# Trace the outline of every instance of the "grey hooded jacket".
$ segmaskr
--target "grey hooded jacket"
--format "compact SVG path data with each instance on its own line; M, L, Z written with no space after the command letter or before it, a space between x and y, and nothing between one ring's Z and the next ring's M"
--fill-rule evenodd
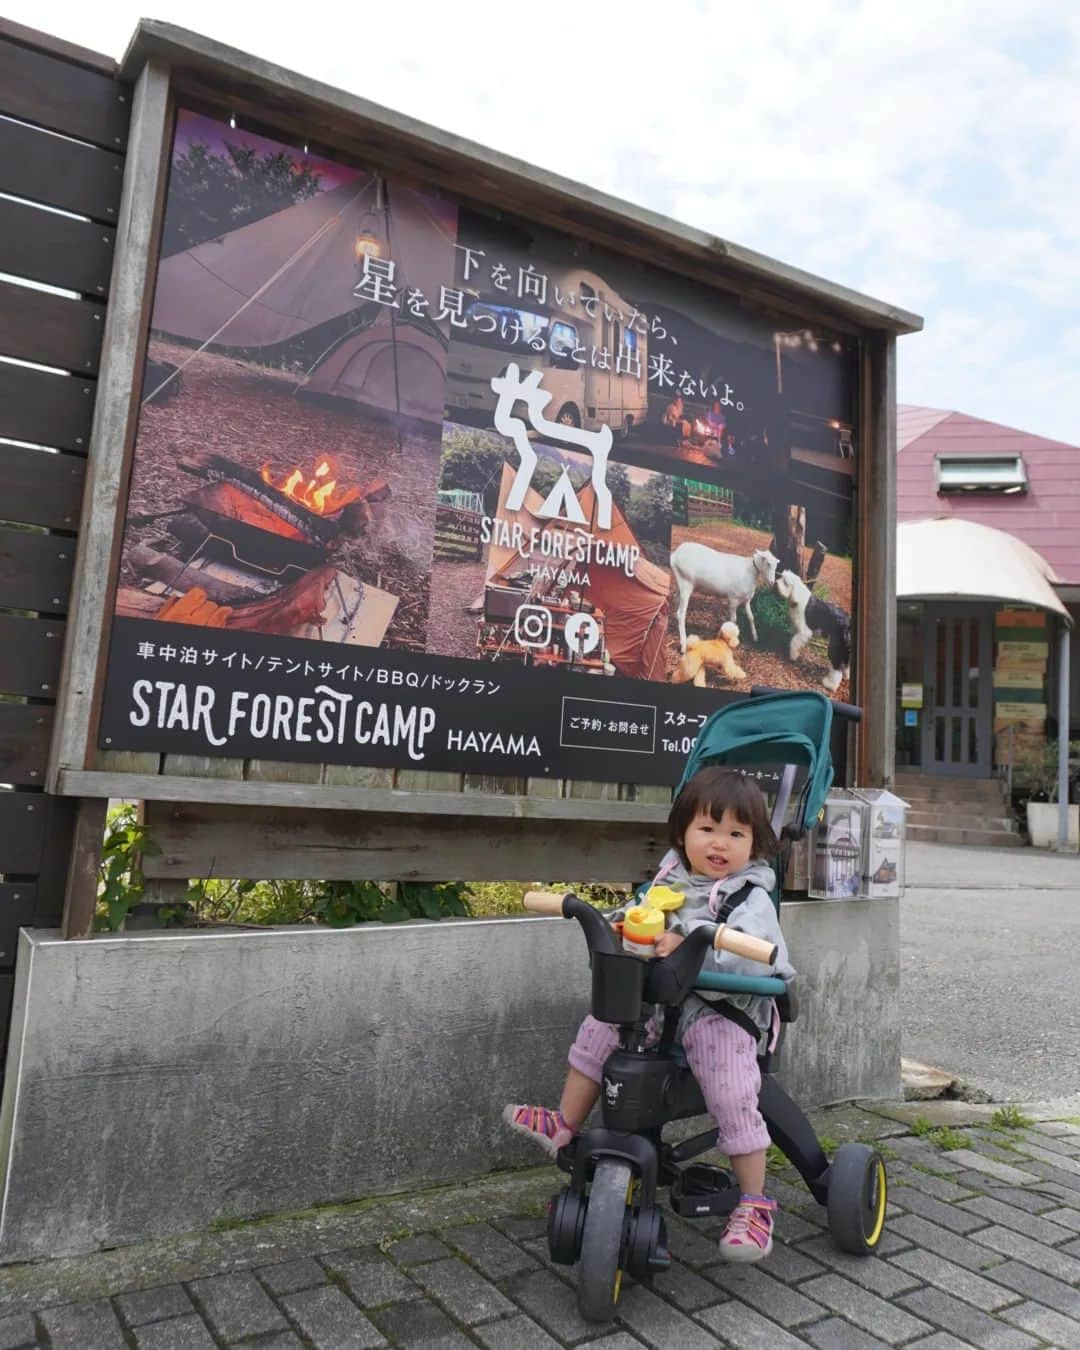
M732 927L754 936L766 939L778 947L777 959L771 968L727 952L709 949L701 970L728 974L775 975L788 982L795 977L770 893L775 883L775 873L766 863L752 861L746 868L717 884L713 879L690 873L675 851L671 850L664 856L658 876L660 882L685 895L685 905L669 914L667 929L685 936L703 923L715 923L719 907L748 881L756 886L725 920ZM771 998L747 994L710 993L691 994L684 1004L678 1030L680 1039L690 1025L715 1002L726 1001L745 1012L763 1032L770 1028L773 1007ZM709 902L715 886L715 903Z

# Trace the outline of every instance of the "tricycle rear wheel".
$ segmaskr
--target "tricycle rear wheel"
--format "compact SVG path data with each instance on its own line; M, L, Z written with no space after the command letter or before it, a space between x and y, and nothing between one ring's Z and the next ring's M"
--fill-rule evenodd
M578 1303L583 1319L606 1323L613 1318L621 1290L622 1272L620 1262L627 1208L633 1182L633 1172L628 1164L612 1159L603 1159L597 1163L590 1191L583 1232L578 1283Z

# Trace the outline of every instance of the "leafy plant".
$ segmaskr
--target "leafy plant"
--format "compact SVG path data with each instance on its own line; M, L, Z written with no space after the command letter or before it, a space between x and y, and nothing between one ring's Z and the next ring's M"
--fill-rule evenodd
M98 904L94 927L100 930L116 930L120 928L129 911L142 898L145 883L142 868L142 856L160 851L147 836L146 827L139 820L136 806L131 803L120 803L108 810L98 874Z
M967 1147L967 1140L961 1132L948 1126L942 1126L933 1130L928 1137L939 1148L943 1151L951 1151Z
M996 1129L1013 1130L1030 1127L1034 1123L1032 1119L1024 1114L1016 1105L1005 1105L995 1110L991 1118L991 1126Z
M1056 803L1058 799L1059 771L1059 744L1057 740L1050 740L1040 747L1021 747L1014 753L1013 793L1025 800L1040 802ZM1069 748L1070 758L1080 757L1080 741L1070 742Z

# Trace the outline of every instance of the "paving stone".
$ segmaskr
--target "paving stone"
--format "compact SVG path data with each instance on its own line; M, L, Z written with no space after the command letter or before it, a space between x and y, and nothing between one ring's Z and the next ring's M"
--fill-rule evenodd
M227 1342L265 1332L289 1329L286 1321L252 1274L246 1272L214 1276L193 1281L187 1286L213 1329Z
M802 1334L808 1341L821 1350L886 1350L886 1343L881 1341L849 1323L838 1318L829 1318L803 1329Z
M1058 1249L1048 1247L1012 1230L995 1225L981 1230L973 1236L972 1240L1007 1257L1014 1257L1027 1263L1035 1268L1071 1284L1080 1281L1080 1259L1067 1254L1068 1248Z
M822 1237L800 1245L800 1250L861 1286L884 1298L889 1298L902 1291L914 1287L919 1282L887 1261L876 1256L862 1257L838 1251L829 1237Z
M578 1347L578 1350L640 1350L644 1343L624 1330L612 1336L608 1336L589 1342L585 1345Z
M523 1249L534 1258L536 1263L552 1272L561 1278L566 1278L567 1272L570 1268L563 1264L554 1262L551 1256L547 1240L547 1238L530 1240L522 1244Z
M386 1252L397 1264L408 1267L445 1258L452 1255L450 1249L439 1239L430 1235L424 1234L399 1241L388 1246Z
M0 1318L0 1350L20 1350L25 1346L37 1346L38 1342L35 1324L32 1315L17 1314Z
M427 1264L415 1270L413 1277L448 1310L452 1317L469 1327L514 1312L514 1307L493 1284L457 1257L443 1261Z
M373 1313L372 1318L394 1345L404 1347L421 1347L425 1350L472 1350L475 1344L459 1330L441 1310L427 1301L412 1301L391 1305Z
M796 1244L813 1237L820 1236L822 1229L820 1225L811 1223L788 1210L780 1209L774 1217L774 1240L789 1244Z
M1080 1321L1080 1290L1062 1282L1022 1262L1007 1260L987 1272L987 1278L1029 1299L1044 1303Z
M1024 1158L1037 1160L1051 1165L1080 1179L1080 1158L1060 1151L1056 1152L1047 1147L1031 1142L1025 1142L1022 1146Z
M1068 1135L1057 1137L1033 1130L1025 1130L1018 1133L1018 1141L1021 1147L1026 1143L1034 1144L1059 1155L1076 1157L1080 1150L1080 1141L1077 1137Z
M559 1350L559 1344L542 1327L523 1314L515 1317L476 1328L474 1333L489 1350ZM633 1350L638 1350L640 1343L633 1341ZM627 1344L631 1344L631 1338L627 1337Z
M691 1313L721 1301L724 1296L714 1283L691 1270L680 1262L674 1260L668 1270L654 1276L653 1287L655 1292L678 1308Z
M1061 1249L1067 1256L1080 1260L1080 1239L1064 1245Z
M793 1247L781 1242L774 1242L773 1251L767 1259L766 1268L768 1273L789 1284L794 1284L800 1280L825 1273L823 1267L804 1253L800 1248Z
M959 1337L962 1341L979 1346L981 1350L1032 1350L1039 1345L1035 1339L962 1301L936 1288L924 1288L903 1296L897 1302L916 1315Z
M996 1263L994 1257L990 1251L961 1236L942 1231L932 1223L916 1215L909 1215L897 1220L894 1226L898 1234L909 1239L916 1247L924 1248L947 1260L953 1261L972 1271L983 1272Z
M304 1258L261 1267L254 1272L270 1293L280 1296L327 1283L327 1273L313 1258Z
M417 1284L376 1249L368 1247L351 1250L322 1257L322 1263L330 1273L343 1282L350 1296L364 1309L423 1297L422 1291Z
M543 1270L534 1273L512 1277L504 1286L506 1294L558 1339L572 1344L583 1340L596 1338L596 1326L582 1319L578 1310L575 1290L549 1271Z
M895 1224L886 1227L879 1240L875 1253L880 1257L887 1257L899 1252L910 1248L910 1241L895 1230Z
M547 1220L542 1218L519 1216L499 1217L491 1222L512 1241L518 1242L546 1235L547 1229Z
M251 1340L237 1343L238 1350L305 1350L305 1346L298 1336L291 1331L265 1334Z
M712 1336L678 1309L642 1285L634 1285L624 1290L618 1304L618 1321L654 1350L668 1350L677 1346L681 1350L714 1350L715 1341ZM597 1329L594 1325L592 1331L594 1338Z
M1045 1121L1034 1123L1030 1128L1035 1132L1061 1138L1073 1137L1080 1144L1080 1126L1065 1121Z
M1080 1210L1069 1207L1062 1207L1043 1211L1042 1216L1046 1220L1068 1228L1075 1233L1080 1233Z
M962 1203L960 1207L989 1221L1007 1227L1043 1243L1053 1245L1069 1240L1073 1235L1073 1230L1043 1218L1023 1212L993 1197L984 1195Z
M950 1161L948 1156L930 1142L915 1136L890 1139L889 1148L901 1158L911 1164L917 1164L929 1167L942 1174L950 1174L961 1170L961 1165Z
M800 1292L788 1287L770 1273L754 1265L743 1266L726 1263L708 1270L708 1275L725 1293L767 1313L769 1318L786 1328L794 1328L819 1319L824 1315L824 1309Z
M674 1258L694 1268L714 1263L718 1258L718 1243L716 1237L707 1236L704 1227L682 1222L665 1214L669 1250ZM723 1224L716 1225L718 1233L723 1231Z
M737 1350L805 1350L806 1341L787 1332L755 1310L739 1302L729 1302L701 1313L701 1320L722 1339L722 1343ZM674 1342L669 1350L674 1350Z
M1055 1198L1041 1193L1035 1189L993 1185L988 1186L983 1183L976 1185L979 1192L1030 1214L1039 1215L1056 1207Z
M891 1258L894 1263L923 1282L941 1288L986 1312L991 1312L1017 1300L1017 1293L940 1256L923 1250L914 1249Z
M806 1282L800 1286L801 1292L891 1345L911 1339L921 1332L928 1332L933 1329L918 1318L884 1300L839 1275L827 1275Z
M950 1150L952 1160L961 1166L989 1176L1010 1184L1021 1185L1037 1181L1037 1174L1032 1171L987 1157L983 1153L968 1149Z
M917 1214L955 1233L965 1235L984 1225L986 1221L911 1187L899 1186L892 1190L890 1198L906 1212Z
M903 1163L889 1167L888 1177L890 1192L897 1185L905 1185L944 1202L950 1203L971 1197L974 1193L970 1188L959 1184L952 1180L926 1172L920 1171Z
M960 1340L946 1332L938 1332L930 1336L908 1343L904 1350L968 1350L970 1343Z
M59 1305L40 1312L38 1316L49 1337L50 1346L57 1350L125 1350L127 1342L115 1312L106 1299Z
M1018 1327L1058 1346L1069 1347L1080 1346L1080 1322L1042 1304L1034 1302L1025 1302L1003 1311L1002 1317Z
M339 1288L331 1285L297 1292L282 1299L283 1306L300 1329L320 1350L365 1350L369 1347L383 1347L387 1342L374 1325Z
M1080 1204L1080 1178L1055 1166L1037 1159L1032 1159L1028 1165L1029 1170L1035 1174L1039 1180L1036 1184L1039 1190L1045 1192L1050 1190L1052 1185L1059 1189L1054 1193L1059 1193L1066 1203L1076 1206Z
M137 1350L216 1350L217 1344L199 1315L192 1314L140 1326L135 1333Z
M123 1294L116 1297L114 1303L126 1323L133 1327L195 1312L194 1306L186 1291L177 1283Z
M486 1223L477 1223L446 1230L443 1234L445 1240L464 1254L484 1275L493 1280L500 1280L521 1271L536 1269L536 1258Z

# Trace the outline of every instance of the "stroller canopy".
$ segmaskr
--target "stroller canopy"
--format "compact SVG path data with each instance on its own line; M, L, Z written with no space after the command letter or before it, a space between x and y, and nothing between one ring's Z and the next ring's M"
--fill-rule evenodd
M827 796L833 780L830 740L833 711L830 699L813 691L792 691L747 698L726 705L708 717L689 756L677 792L699 770L710 765L771 765L792 764L806 766L806 776L790 826L796 835L815 822Z

